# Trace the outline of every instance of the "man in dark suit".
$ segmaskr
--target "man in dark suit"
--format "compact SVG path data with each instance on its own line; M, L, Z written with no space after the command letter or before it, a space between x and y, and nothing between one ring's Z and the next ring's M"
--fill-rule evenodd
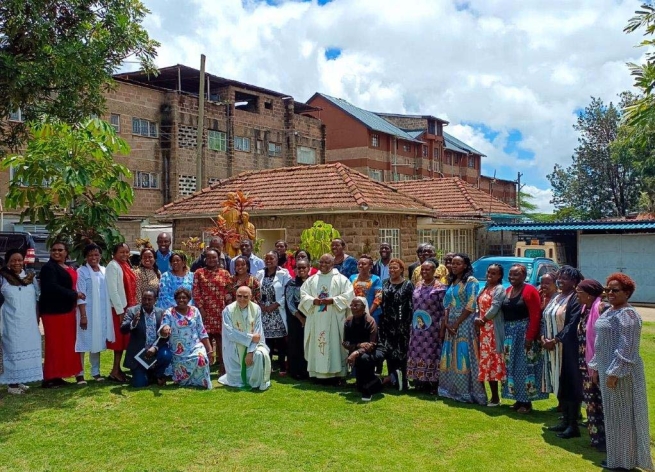
M219 267L229 271L231 259L227 254L223 252L224 243L222 237L214 236L210 241L207 248L211 248L216 250L219 254ZM194 273L197 269L206 267L205 256L204 250L197 259L192 263L190 271Z
M411 280L413 274L415 269L424 262L425 262L426 258L423 253L424 249L429 243L422 243L418 245L416 252L418 259L418 261L410 265L408 269L408 279Z
M168 343L169 331L158 334L164 310L155 307L156 296L153 290L148 289L143 292L141 303L127 310L120 328L121 332L125 334L130 333L130 338L124 361L124 367L130 369L132 377L131 386L136 387L145 387L156 380L159 386L165 385L166 381L164 372L170 363L173 355ZM134 358L143 348L147 349L145 356L148 361L156 357L156 363L149 368L145 367Z

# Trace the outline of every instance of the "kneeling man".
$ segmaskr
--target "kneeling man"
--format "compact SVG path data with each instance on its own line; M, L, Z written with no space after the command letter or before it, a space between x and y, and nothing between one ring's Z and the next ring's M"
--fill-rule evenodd
M218 381L224 385L235 387L247 387L255 389L266 390L270 385L271 364L268 347L266 346L262 323L261 310L259 306L251 301L252 293L249 287L245 286L239 288L236 293L236 301L227 306L222 313L223 320L222 343L223 360L226 372Z

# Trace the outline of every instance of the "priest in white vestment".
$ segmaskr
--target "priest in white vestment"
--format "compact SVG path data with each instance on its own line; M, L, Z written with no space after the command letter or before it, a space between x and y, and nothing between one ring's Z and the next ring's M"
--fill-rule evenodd
M347 352L342 346L344 331L344 323L349 306L354 296L352 283L334 268L334 257L330 254L324 254L319 261L319 272L309 277L302 285L299 310L307 316L305 327L304 348L310 377L322 379L327 378L344 377L348 374L346 364Z
M243 286L236 291L236 301L227 306L222 313L222 346L223 360L226 373L218 379L219 383L227 386L265 390L270 387L271 364L269 350L266 345L262 323L261 308L251 301L252 293L249 287Z

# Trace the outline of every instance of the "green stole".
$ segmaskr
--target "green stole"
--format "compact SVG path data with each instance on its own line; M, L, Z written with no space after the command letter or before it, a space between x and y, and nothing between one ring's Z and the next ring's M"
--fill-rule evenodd
M231 314L233 325L238 331L253 333L254 331L254 324L257 312L255 303L249 302L247 313L247 316L244 320L243 311L236 302L234 305ZM245 362L245 358L247 354L247 347L236 342L237 349L241 363L241 378L245 388L251 388L247 380L247 367Z

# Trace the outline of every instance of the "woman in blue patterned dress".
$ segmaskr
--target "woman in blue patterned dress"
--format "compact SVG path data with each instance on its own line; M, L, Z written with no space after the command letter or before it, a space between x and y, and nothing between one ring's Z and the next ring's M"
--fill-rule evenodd
M453 256L449 278L450 283L444 301L446 315L440 331L444 337L440 367L440 380L438 394L444 397L463 402L487 405L486 391L482 382L478 381L479 367L478 341L474 327L475 312L477 311L476 302L479 287L477 279L474 277L470 259L466 254L458 253Z
M170 333L170 343L173 354L171 365L173 372L173 382L183 386L196 386L212 389L210 374L210 361L213 357L213 351L199 311L196 307L190 306L191 291L184 287L179 287L173 295L177 306L167 309L162 319L160 331L163 335Z
M344 252L346 248L346 244L344 240L340 238L334 238L331 243L331 251L334 257L334 269L336 269L349 280L352 275L358 274L357 261L354 257L349 255Z
M189 270L186 263L186 255L175 252L171 254L169 261L171 270L162 274L159 286L159 290L156 307L166 310L175 306L174 294L178 288L183 287L191 291L193 287L194 273ZM193 305L192 299L189 303Z

